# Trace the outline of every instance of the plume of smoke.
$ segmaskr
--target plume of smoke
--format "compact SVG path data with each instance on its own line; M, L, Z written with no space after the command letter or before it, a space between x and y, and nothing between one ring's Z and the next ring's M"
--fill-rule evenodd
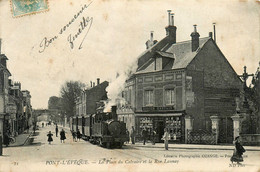
M108 87L106 89L108 98L108 102L105 105L104 112L110 112L111 110L111 106L116 105L119 103L121 104L123 103L124 105L125 101L123 97L122 98L122 93L125 87L125 83L128 78L136 71L137 67L137 63L135 60L135 63L134 63L129 66L123 69L126 69L118 72L114 80L112 80Z

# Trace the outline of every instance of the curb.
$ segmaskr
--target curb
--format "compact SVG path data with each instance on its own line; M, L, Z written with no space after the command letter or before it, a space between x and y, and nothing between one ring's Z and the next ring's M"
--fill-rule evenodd
M30 132L30 133L27 137L23 144L19 145L22 146L26 145L26 144L32 134L32 132Z
M193 149L202 150L234 150L234 148L204 148L192 147L194 148L190 147L170 147L169 145L169 149L191 149L195 150ZM160 146L161 147L151 146L135 145L127 145L133 147L137 147L152 148L159 148L164 149L163 145L162 147ZM246 151L260 151L259 149L252 149L248 148L250 149L246 149Z
M30 133L25 140L24 143L22 143L18 145L10 145L7 147L17 147L24 146L28 140L29 138L32 134L32 132L30 132ZM5 148L7 148L6 145Z

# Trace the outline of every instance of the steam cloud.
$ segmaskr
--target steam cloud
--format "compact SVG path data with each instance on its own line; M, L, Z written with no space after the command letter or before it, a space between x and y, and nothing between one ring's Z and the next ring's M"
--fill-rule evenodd
M117 103L124 104L126 103L124 98L121 96L123 91L125 87L125 81L136 71L137 67L137 61L136 61L129 66L123 69L126 69L118 72L116 78L109 83L109 85L106 89L108 98L108 102L105 105L104 112L110 112L111 110L111 106L117 105Z

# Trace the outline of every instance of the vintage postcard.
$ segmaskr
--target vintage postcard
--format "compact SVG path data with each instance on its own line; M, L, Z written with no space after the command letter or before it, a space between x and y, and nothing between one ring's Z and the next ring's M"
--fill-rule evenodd
M61 171L185 171L260 171L260 15L260 2L256 0L233 0L229 1L199 0L121 0L0 0L0 172L11 171L30 171L34 172Z

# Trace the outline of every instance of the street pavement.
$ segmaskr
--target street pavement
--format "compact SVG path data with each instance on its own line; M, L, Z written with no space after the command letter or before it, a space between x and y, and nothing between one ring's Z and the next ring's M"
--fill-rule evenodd
M164 150L163 144L159 144L153 145L149 142L146 146L139 143L134 145L130 144L124 145L122 149L107 149L90 143L83 140L76 142L73 141L70 131L65 127L66 137L65 143L61 143L59 137L55 137L55 126L47 126L36 131L38 135L34 136L34 143L31 145L19 147L8 147L3 149L3 156L0 157L0 172L5 171L75 171L259 171L260 167L260 154L259 147L252 147L255 148L245 147L249 149L244 155L244 162L240 165L230 163L230 158L233 153L233 149L232 146L224 146L214 145L214 147L209 145L184 145L170 144L168 151ZM47 135L50 130L53 134L53 142L49 145L47 139ZM61 131L61 127L59 127L59 131Z

